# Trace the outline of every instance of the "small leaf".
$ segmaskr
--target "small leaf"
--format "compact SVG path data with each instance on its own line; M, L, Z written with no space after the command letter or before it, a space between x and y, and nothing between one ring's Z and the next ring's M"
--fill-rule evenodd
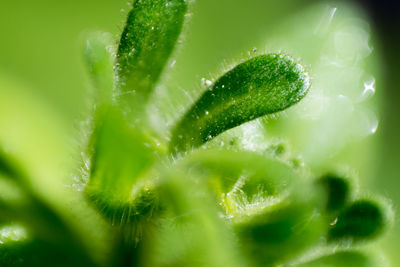
M269 54L256 57L238 65L218 79L200 98L186 113L173 130L170 146L170 152L182 152L194 147L198 147L212 138L229 129L262 116L284 110L302 99L306 94L310 84L309 77L302 66L289 57L278 54Z
M188 179L189 174L183 169L175 167L167 171L163 172L163 176L156 187L160 197L160 201L163 206L163 219L157 227L152 244L149 244L149 251L142 253L149 258L148 262L150 266L192 266L196 267L205 266L215 267L226 266L235 267L244 266L248 266L241 255L241 253L235 243L235 236L230 230L225 221L219 214L219 210L215 204L214 199L203 180Z
M86 189L87 195L103 213L103 214L114 222L125 223L144 214L151 213L154 202L152 201L154 197L151 189L151 184L140 181L139 176L143 174L153 162L155 157L154 150L151 148L152 142L146 138L143 134L130 126L125 120L118 110L111 107L107 108L100 109L97 115L96 128L93 134L92 142L91 146L93 150L90 177Z
M184 20L188 7L188 0L135 0L131 11L129 12L127 21L121 37L117 55L117 71L119 79L119 92L125 96L133 95L137 100L130 105L136 107L146 100L153 89L161 74L174 48L183 26ZM128 101L134 101L134 98L128 98Z
M112 91L114 84L114 70L113 72L114 59L112 55L113 45L113 39L110 33L95 32L89 35L86 45L84 53L85 58L87 66L89 69L94 86L98 90L100 97L100 102L110 103L112 99Z
M327 212L334 212L339 210L344 207L349 199L351 187L349 182L347 179L331 174L327 174L317 180L317 184L323 187L324 191L326 195L326 203L325 208Z
M346 266L357 267L377 267L380 265L376 265L374 260L373 260L368 256L361 252L357 251L340 251L330 255L326 255L298 265L294 265L297 267L322 267L320 266L329 267L342 267Z
M288 199L266 208L261 213L251 216L245 214L240 218L233 219L234 229L238 236L242 248L248 253L249 257L258 263L258 266L274 266L300 253L317 241L324 228L322 222L321 217L314 213L313 203L302 203L297 199Z
M254 210L265 206L264 200L277 198L281 195L285 195L289 190L297 185L300 177L286 164L276 159L263 156L253 152L244 151L238 152L227 150L200 150L191 154L187 157L183 161L187 168L193 172L194 177L203 177L217 195L218 201L222 203L225 208L227 213L231 216L241 212L241 209L247 206L251 206Z
M386 212L387 208L371 200L357 200L339 214L337 221L331 228L328 233L329 240L351 239L356 241L368 239L375 237L381 233L385 229L389 222L390 211Z

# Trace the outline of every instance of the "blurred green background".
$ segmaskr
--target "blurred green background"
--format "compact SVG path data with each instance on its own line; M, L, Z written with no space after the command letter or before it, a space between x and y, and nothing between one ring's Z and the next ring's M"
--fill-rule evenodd
M294 151L301 155L306 163L317 171L337 165L354 169L361 185L360 192L366 189L392 199L395 211L400 202L399 185L397 173L400 147L399 136L399 94L396 90L399 78L397 43L394 36L396 24L382 21L382 14L373 16L361 5L352 2L291 0L274 1L256 0L199 0L193 5L190 19L180 49L171 59L168 75L164 77L165 85L159 88L152 100L159 120L165 119L168 123L160 127L160 131L165 130L202 90L201 79L213 79L234 63L249 57L248 53L258 53L281 50L299 58L310 72L313 80L313 87L307 101L277 119L271 118L265 122L270 128L269 137L289 140ZM50 195L54 201L61 201L57 191L52 188L55 177L62 176L72 163L71 153L75 153L73 140L84 114L90 105L88 98L91 91L82 59L82 48L85 42L85 33L97 30L108 31L118 37L127 13L127 2L119 0L81 0L61 1L37 0L2 1L0 12L0 141L23 159L28 169L32 169L41 182L37 182L37 190ZM381 241L393 266L400 265L397 249L400 245L400 228L396 221L393 230Z

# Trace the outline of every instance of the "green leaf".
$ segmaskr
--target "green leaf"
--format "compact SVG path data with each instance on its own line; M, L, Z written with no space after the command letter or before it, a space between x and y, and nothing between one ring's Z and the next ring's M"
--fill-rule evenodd
M132 10L129 12L127 21L121 37L117 55L117 68L119 89L124 98L127 97L128 104L136 109L146 101L158 80L174 48L183 26L184 20L188 7L188 0L134 0Z
M86 188L87 195L103 213L106 217L119 224L123 224L152 213L154 196L151 189L152 185L150 181L142 181L140 178L152 164L156 155L156 151L152 146L152 141L136 129L132 128L125 120L120 112L116 108L110 107L103 107L98 111L96 121L96 128L93 134L91 147L93 152L90 175L89 181Z
M238 235L241 247L251 259L261 266L283 261L298 254L318 239L320 235L326 231L322 218L315 213L315 205L318 200L314 198L311 185L288 165L276 159L263 156L253 152L243 151L238 152L229 150L199 150L190 154L181 161L189 171L187 179L190 180L206 182L211 190L217 192L218 202L225 210L225 217Z
M298 265L294 265L297 267L342 267L346 266L357 267L377 267L380 265L376 265L374 260L373 260L364 253L357 251L340 251L330 255L326 255Z
M343 208L347 203L349 199L350 195L351 187L348 179L340 177L336 175L332 174L327 174L317 180L317 184L323 187L326 198L325 210L328 212L335 212Z
M306 94L310 85L309 78L303 67L288 56L277 54L268 54L256 57L238 65L218 79L200 98L186 113L173 130L170 145L170 152L182 152L201 145L212 138L229 129L262 116L284 110L302 99Z
M244 262L240 251L236 245L235 237L220 214L211 192L206 185L204 180L188 179L191 174L184 169L178 168L173 168L165 172L159 182L157 187L164 212L163 217L154 232L152 242L148 244L149 251L146 251L142 254L148 257L148 266L192 266L196 267L205 266L215 267L224 266L230 266L234 267L245 266L250 266Z
M365 199L367 200L359 200L354 202L340 213L335 224L331 226L328 233L328 237L331 241L345 239L351 239L355 241L370 239L377 236L388 226L390 219L390 209L384 205L371 200Z
M268 203L267 199L271 200L285 194L292 189L299 183L300 177L286 164L276 159L263 156L253 152L245 151L238 152L227 150L200 150L191 154L183 160L184 165L193 172L192 176L204 178L216 194L219 202L221 202L229 215L233 216L239 213L247 207L252 207L253 210L261 209Z
M263 211L253 215L244 214L241 216L233 219L233 228L238 236L242 249L247 252L248 256L259 264L256 266L275 266L297 255L316 242L320 236L324 231L323 221L314 211L314 202L308 203L296 198L290 198L284 200L279 203L265 207Z
M92 78L93 83L94 87L98 90L99 97L100 102L110 103L112 99L112 92L114 84L114 72L113 68L114 64L114 59L112 55L113 45L113 39L110 33L96 32L89 35L87 40L85 49L84 54L86 63Z

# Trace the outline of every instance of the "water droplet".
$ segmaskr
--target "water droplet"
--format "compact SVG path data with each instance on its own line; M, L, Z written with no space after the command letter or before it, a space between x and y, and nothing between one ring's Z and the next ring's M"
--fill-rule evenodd
M212 135L208 135L207 138L208 140L212 139Z
M175 66L176 62L176 60L172 60L170 64L170 66L171 68Z
M209 112L207 111L204 113L207 115L209 115Z
M204 87L207 87L212 85L212 82L211 81L204 78L203 79L202 77L201 82Z
M330 226L332 226L336 225L336 224L338 220L338 218L335 218L334 221L333 220L330 224Z

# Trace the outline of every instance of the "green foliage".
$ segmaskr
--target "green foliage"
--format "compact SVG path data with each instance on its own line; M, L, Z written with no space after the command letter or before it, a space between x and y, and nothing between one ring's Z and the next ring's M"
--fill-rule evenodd
M371 200L367 199L368 200L358 200L353 203L342 211L337 218L337 222L329 231L328 235L331 240L344 239L352 239L356 241L373 238L383 231L388 224L389 218L386 217L389 215L384 213L384 208L380 205Z
M212 138L229 129L262 116L283 110L296 103L305 96L310 85L309 78L302 66L289 57L281 54L268 54L256 57L238 65L218 79L215 83L207 88L208 89L178 123L173 132L170 147L171 151L181 152L199 146Z
M280 203L275 205L265 207L260 213L245 217L234 224L234 228L239 238L241 246L249 255L250 258L257 263L257 266L273 266L284 263L288 259L298 254L306 249L317 241L323 231L323 225L320 216L313 216L313 209L311 203L293 203L296 201L285 200Z
M169 57L172 53L182 29L186 12L188 8L188 0L154 0L150 1L142 0L134 0L124 29L122 33L118 49L117 56L118 93L122 99L126 100L134 109L138 109L142 101L146 101L160 77Z
M345 206L349 200L351 188L348 179L343 178L330 174L329 174L324 176L317 180L317 184L322 186L325 192L326 196L326 204L325 209L329 212L334 212L339 210Z
M3 238L0 248L0 264L8 266L239 266L377 266L363 251L341 250L306 261L313 250L325 250L333 246L348 248L354 242L378 237L390 223L390 205L367 199L353 201L354 190L351 179L329 174L314 180L312 167L303 167L287 156L287 146L271 144L264 152L260 147L251 152L239 146L240 137L235 137L229 146L200 147L211 139L233 128L255 119L288 109L307 95L311 81L304 68L290 57L279 53L271 53L257 56L239 64L216 80L178 121L172 131L155 135L146 112L147 101L157 83L179 37L188 8L188 0L134 0L118 47L112 47L113 40L109 35L101 33L92 34L85 49L85 58L93 83L98 93L90 120L91 129L83 151L84 157L81 189L73 192L78 200L60 208L37 193L29 182L32 174L23 172L18 161L1 150L0 159L0 218L2 224L20 223L27 237ZM75 224L77 212L68 215L68 210L76 211L82 208L86 220ZM96 241L87 240L91 230ZM7 233L7 228L2 226L0 233ZM100 232L106 237L99 239Z
M151 148L152 142L145 135L133 129L125 122L121 113L112 107L102 107L97 112L95 121L96 127L93 132L90 149L92 154L90 174L90 179L87 185L86 190L87 195L112 222L123 224L135 220L138 214L148 213L152 214L152 200L154 197L151 189L151 184L145 181L141 181L140 176L143 175L152 164L155 158L154 149ZM133 191L134 187L141 189Z

